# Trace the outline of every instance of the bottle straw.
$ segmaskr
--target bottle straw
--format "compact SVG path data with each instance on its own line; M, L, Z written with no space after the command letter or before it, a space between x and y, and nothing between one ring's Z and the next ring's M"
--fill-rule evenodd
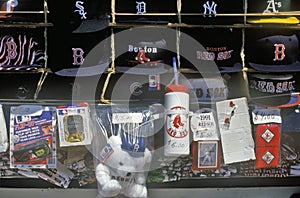
M178 82L178 73L177 68L176 57L173 57L173 67L174 75L175 83L177 86Z

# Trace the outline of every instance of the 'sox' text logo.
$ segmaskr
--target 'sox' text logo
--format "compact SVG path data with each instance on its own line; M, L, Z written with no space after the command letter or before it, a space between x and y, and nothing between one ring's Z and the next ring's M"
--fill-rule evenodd
M73 11L76 12L78 12L81 17L81 19L87 19L86 15L87 13L87 11L86 13L83 5L85 3L81 1L76 1L75 7L76 5L77 10Z

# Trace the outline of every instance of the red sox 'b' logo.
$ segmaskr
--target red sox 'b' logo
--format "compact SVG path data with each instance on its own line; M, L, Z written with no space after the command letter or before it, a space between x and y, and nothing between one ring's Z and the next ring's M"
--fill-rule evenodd
M272 60L276 61L280 61L284 60L285 56L285 45L283 44L274 44L275 50L275 58Z

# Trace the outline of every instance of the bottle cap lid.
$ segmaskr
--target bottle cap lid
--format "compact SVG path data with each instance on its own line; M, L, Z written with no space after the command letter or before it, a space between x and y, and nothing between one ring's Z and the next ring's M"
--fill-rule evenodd
M187 87L184 85L177 84L173 84L168 86L167 87L166 89L167 93L172 92L183 92L187 93L188 91Z

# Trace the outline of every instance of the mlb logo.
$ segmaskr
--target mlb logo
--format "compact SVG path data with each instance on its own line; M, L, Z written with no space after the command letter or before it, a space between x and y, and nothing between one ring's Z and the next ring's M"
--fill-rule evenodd
M99 155L99 159L102 161L100 162L105 162L114 151L110 144L108 143L107 143L100 152Z

